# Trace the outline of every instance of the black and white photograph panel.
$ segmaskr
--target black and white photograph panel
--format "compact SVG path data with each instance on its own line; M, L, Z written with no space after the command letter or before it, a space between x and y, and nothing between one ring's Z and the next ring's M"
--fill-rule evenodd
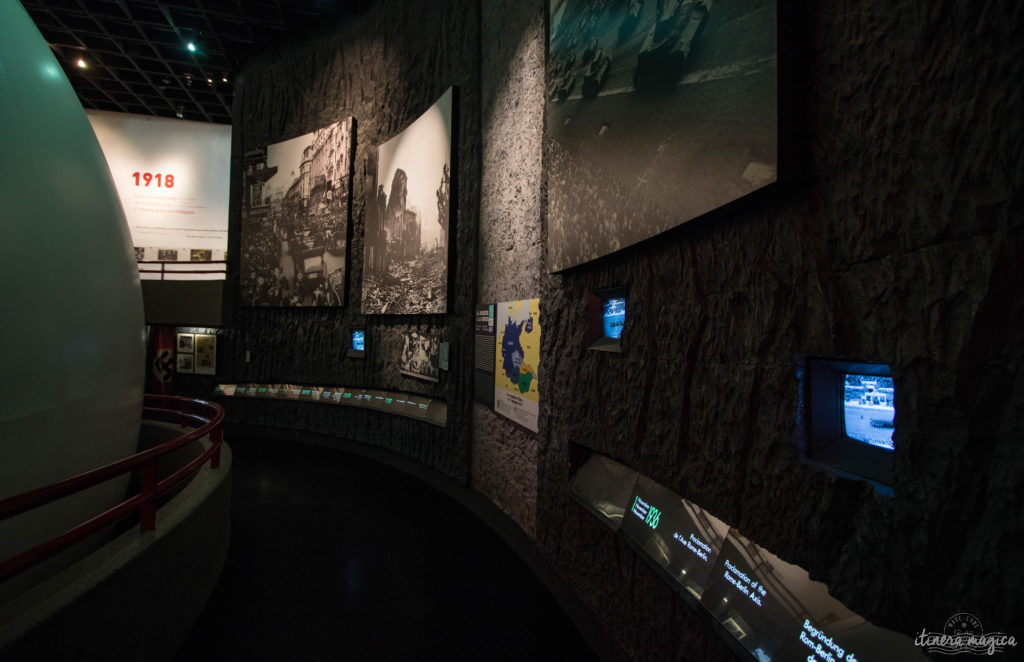
M243 304L253 306L340 306L344 304L347 239L352 160L352 119L348 118L297 138L246 151L243 156L243 175L241 280Z
M424 314L447 312L451 171L453 90L449 89L435 104L401 133L370 152L367 161L367 190L363 277L362 312L366 314Z
M434 382L439 382L439 362L440 338L438 334L427 334L416 332L403 332L403 346L401 358L401 374Z
M546 134L549 160L549 270L560 271L606 255L673 228L777 181L777 0L549 0L550 13Z

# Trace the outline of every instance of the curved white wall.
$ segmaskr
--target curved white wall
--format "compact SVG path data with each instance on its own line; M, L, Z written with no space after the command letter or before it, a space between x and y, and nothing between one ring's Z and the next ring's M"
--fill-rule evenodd
M141 291L124 217L102 153L80 103L50 49L21 6L12 0L0 1L0 293L0 498L59 480L134 453L141 414L145 356ZM123 498L126 480L114 480L69 503L57 502L40 513L29 513L0 524L0 560L22 550L28 543L56 533Z

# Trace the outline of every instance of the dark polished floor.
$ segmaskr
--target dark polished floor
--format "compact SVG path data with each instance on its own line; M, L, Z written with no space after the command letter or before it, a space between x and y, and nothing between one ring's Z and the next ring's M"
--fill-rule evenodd
M395 469L340 451L292 442L250 438L230 439L233 453L232 540L223 574L201 619L176 656L180 662L199 660L354 660L592 660L596 657L576 628L529 568L493 531L446 496Z

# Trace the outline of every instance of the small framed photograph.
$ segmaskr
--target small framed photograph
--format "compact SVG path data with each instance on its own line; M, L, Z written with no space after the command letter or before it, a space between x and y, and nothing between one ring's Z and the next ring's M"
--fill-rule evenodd
M195 372L194 367L194 354L177 354L176 371L181 374L192 374Z
M403 332L403 347L401 355L400 368L401 374L433 382L439 382L439 365L440 335L433 333Z
M177 344L176 348L178 353L193 353L194 351L195 334L189 333L177 333Z

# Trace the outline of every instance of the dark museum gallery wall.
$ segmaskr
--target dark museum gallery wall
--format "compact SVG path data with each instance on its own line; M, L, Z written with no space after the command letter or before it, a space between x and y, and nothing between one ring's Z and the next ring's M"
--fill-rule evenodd
M233 137L229 254L233 274L237 274L241 241L241 159L244 151L295 137L351 116L355 118L355 148L349 235L347 297L343 308L282 308L237 306L232 326L222 332L217 381L270 382L390 389L441 397L449 403L446 428L371 411L284 402L224 400L229 421L332 435L375 445L417 460L462 483L468 480L472 388L470 364L463 365L462 352L473 345L471 323L476 267L476 222L479 196L478 23L475 3L468 1L411 3L400 0L379 0L367 11L342 24L321 26L315 33L299 37L278 50L249 61L236 79ZM449 274L454 285L447 315L362 315L361 310L365 191L365 160L369 148L387 141L408 126L452 86L457 87L453 195L459 196L453 212L455 255ZM402 376L398 365L404 331L439 332L452 346L452 371L441 372L438 384ZM346 328L364 325L367 335L366 359L346 359ZM207 396L214 381L185 377Z
M784 113L800 131L784 133L784 144L805 155L799 177L635 247L555 276L545 270L546 186L544 125L546 0L379 1L363 15L250 62L236 93L230 256L239 257L240 159L243 149L293 137L351 114L357 119L348 299L345 309L236 309L234 325L224 331L218 379L394 388L436 395L450 403L446 429L350 408L273 401L227 402L231 420L331 434L389 448L473 485L515 519L596 615L630 660L727 659L726 647L622 541L567 497L572 462L583 448L609 455L692 500L783 559L806 568L845 604L877 624L907 633L940 629L948 617L963 610L978 616L986 630L1021 635L1024 511L1024 376L1024 256L1022 53L1014 31L1023 21L1021 5L1011 0L947 3L830 0L801 3L780 0L782 50L797 52L780 60ZM454 84L459 88L457 237L452 312L443 316L364 318L360 313L365 148L396 134ZM866 483L836 478L800 463L796 451L797 357L800 353L890 362L897 390L894 498L881 497ZM472 304L540 296L543 333L540 434L535 434L471 402ZM608 285L629 289L623 356L583 350L586 293ZM399 376L395 362L403 329L442 329L452 345L453 369L435 386ZM367 326L370 350L364 362L343 359L343 330L351 324ZM207 396L209 381L181 381Z
M1008 0L976 3L780 2L782 96L789 127L783 156L804 151L803 176L633 248L559 275L546 275L545 262L544 76L546 2L483 2L480 301L501 301L540 294L543 335L540 433L535 435L475 405L472 480L529 531L631 659L720 659L725 650L639 558L566 495L576 444L616 458L699 504L782 558L806 568L840 600L879 625L907 633L937 630L956 612L971 611L991 631L1017 628L1022 619L1024 424L1024 302L1022 178L1022 52L1013 27L1022 25L1022 7ZM895 498L879 497L867 483L835 478L798 462L796 446L797 354L885 361L892 365L898 393ZM583 350L587 291L621 285L629 291L623 356ZM524 504L524 484L537 486L533 513Z

